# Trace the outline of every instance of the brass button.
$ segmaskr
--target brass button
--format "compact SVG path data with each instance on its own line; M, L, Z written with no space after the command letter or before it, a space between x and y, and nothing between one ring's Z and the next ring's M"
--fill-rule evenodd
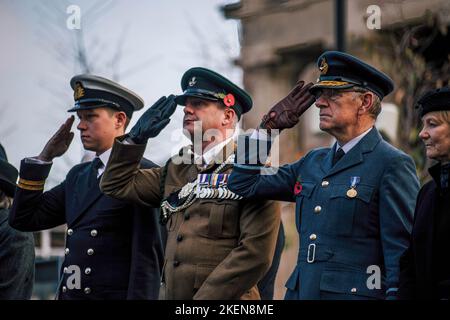
M91 248L90 247L87 251L87 254L91 256L92 255L94 254L94 250Z
M322 181L321 185L322 187L326 187L329 186L329 182L325 180L323 181Z
M314 212L316 213L320 213L322 209L321 206L317 206L314 208Z
M352 288L351 291L352 293L356 293L357 291L357 289L356 288Z
M91 268L87 267L85 270L85 274L88 275L91 273Z
M62 291L63 293L67 292L67 287L65 286L62 287Z
M317 238L316 234L311 234L309 238L311 239L309 240L316 240Z
M69 248L65 248L64 253L65 251L65 255L68 255L70 251L70 249Z
M92 237L96 237L98 234L97 230L93 229L93 231L92 229L90 233Z
M63 273L68 273L68 269L69 268L65 267L64 266Z
M70 237L73 233L73 229L68 229L67 232L67 233Z
M90 294L91 293L91 289L89 287L85 287L87 288L84 288L84 293L86 294Z

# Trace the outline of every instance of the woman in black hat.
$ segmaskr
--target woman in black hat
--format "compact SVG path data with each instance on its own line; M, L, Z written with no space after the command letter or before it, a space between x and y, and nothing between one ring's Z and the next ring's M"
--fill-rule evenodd
M442 88L427 93L417 102L421 108L421 115L423 128L419 134L425 145L427 158L437 161L429 170L432 180L423 186L418 196L415 213L415 219L411 239L411 245L401 259L401 270L399 296L404 299L443 299L448 300L450 296L450 261L449 257L450 237L450 189L449 185L450 157L450 88Z
M34 278L34 262L35 256L33 234L20 232L10 227L8 221L9 209L11 206L14 195L18 171L12 165L7 162L6 153L0 144L0 300L30 299L32 294Z

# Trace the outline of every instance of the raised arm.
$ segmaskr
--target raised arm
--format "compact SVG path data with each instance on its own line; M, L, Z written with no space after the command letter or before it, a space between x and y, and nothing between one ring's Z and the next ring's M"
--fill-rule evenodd
M74 117L70 116L66 121L48 141L39 156L22 160L20 171L20 177L9 219L10 225L14 228L23 231L35 231L52 228L65 223L65 182L52 189L47 192L43 192L45 183L51 168L53 159L60 156L66 152L73 138L74 134L70 131L74 121Z
M241 136L238 142L238 153L235 166L229 180L229 188L234 192L246 198L254 198L288 201L294 201L294 190L297 174L297 169L302 165L302 160L290 165L286 165L279 168L264 168L265 160L268 156L272 141L277 133L284 129L291 128L297 124L301 115L312 105L315 100L314 96L308 92L313 83L305 85L303 81L299 81L288 95L281 100L272 107L267 114L263 116L259 129L251 136Z
M143 114L128 135L116 138L107 166L100 183L101 190L106 194L116 198L126 200L153 207L158 207L161 201L160 186L160 168L144 169L139 169L139 165L145 150L147 141L150 138L156 137L170 121L170 117L176 109L175 97L172 95L167 98L163 96Z

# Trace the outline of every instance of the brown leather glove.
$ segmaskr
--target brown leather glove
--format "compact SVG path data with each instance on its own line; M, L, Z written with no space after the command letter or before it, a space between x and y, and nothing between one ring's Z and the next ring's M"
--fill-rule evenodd
M315 102L315 98L309 91L310 87L314 84L310 83L304 85L305 81L298 81L292 91L288 95L273 106L268 113L263 116L260 127L267 130L276 129L282 130L287 128L291 128L297 124L301 115Z

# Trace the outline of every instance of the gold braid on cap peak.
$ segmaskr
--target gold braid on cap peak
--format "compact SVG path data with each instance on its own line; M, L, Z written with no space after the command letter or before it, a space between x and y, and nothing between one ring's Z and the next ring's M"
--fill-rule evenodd
M334 86L338 86L351 84L353 83L342 81L336 81L328 80L319 81L319 82L315 84L318 85Z

